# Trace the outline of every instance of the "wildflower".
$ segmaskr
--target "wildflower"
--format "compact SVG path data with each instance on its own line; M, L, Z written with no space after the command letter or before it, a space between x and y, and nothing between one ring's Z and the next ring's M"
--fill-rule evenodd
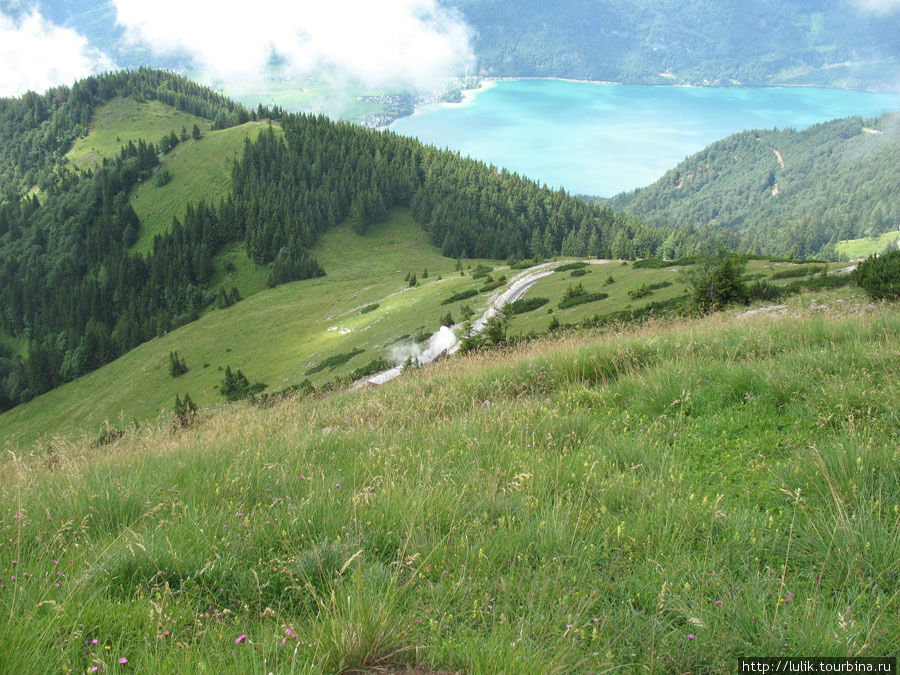
M91 667L90 672L97 672L99 669L99 667L95 665Z
M128 663L128 659L125 657L120 657L118 661L119 664L123 664L123 665Z
M241 634L237 639L236 637L235 643L238 644L242 643L246 640L247 636L246 634Z
M341 487L340 483L335 483L335 488L339 488Z
M688 634L687 637L689 640L693 640L695 639L695 635L693 634Z
M717 606L721 606L722 604L722 600L716 600L715 603Z

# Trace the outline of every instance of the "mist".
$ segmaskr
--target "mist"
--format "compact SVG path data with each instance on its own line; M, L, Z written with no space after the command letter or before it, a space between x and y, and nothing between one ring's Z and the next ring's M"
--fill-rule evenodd
M337 0L323 2L276 0L260 7L200 0L188 3L165 0L149 3L139 0L114 0L118 23L125 28L126 38L159 54L188 53L198 69L226 82L265 77L274 63L291 76L323 72L334 79L350 78L372 87L431 88L443 79L462 73L474 60L468 26L457 12L439 7L436 0L388 0L376 3L365 0Z
M62 84L70 84L75 80L116 68L108 56L90 46L86 38L73 29L59 26L44 18L36 7L14 18L0 8L0 62L3 66L0 70L0 97L18 96L30 90L42 93L49 88Z

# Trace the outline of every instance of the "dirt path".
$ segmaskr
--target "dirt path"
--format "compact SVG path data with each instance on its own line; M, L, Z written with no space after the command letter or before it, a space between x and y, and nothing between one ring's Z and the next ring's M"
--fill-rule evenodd
M773 147L772 149L777 158L781 168L784 169L786 165L785 164L784 160L780 152L780 151Z

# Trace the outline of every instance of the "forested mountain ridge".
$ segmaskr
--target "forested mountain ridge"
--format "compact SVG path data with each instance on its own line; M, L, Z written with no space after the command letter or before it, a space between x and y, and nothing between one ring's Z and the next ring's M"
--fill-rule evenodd
M889 89L896 90L900 77L896 37L900 31L900 12L878 15L865 11L855 2L801 0L788 3L771 0L637 0L566 0L550 3L533 0L446 0L446 4L458 8L475 31L474 44L480 72L487 75L513 77L562 77L641 84L763 85L784 84Z
M765 254L834 257L836 242L879 234L900 227L900 202L895 194L900 181L900 112L865 120L856 116L817 125L805 130L766 130L744 131L717 142L682 162L652 185L613 197L608 204L661 226L684 227L694 225L710 225L733 234L735 248Z
M197 87L181 77L144 70L87 79L70 88L3 102L10 128L4 133L29 151L4 155L7 195L0 206L0 331L29 342L27 360L0 360L0 406L7 408L99 367L141 343L195 318L214 304L225 307L239 299L236 293L212 294L213 256L227 244L239 242L255 264L268 266L269 286L324 273L308 250L322 231L346 220L358 233L383 219L389 207L409 207L435 246L447 257L519 258L562 254L629 257L655 255L667 237L667 232L517 176L389 132L375 132L322 117L284 114L277 110L248 111L198 87L198 96L171 99L223 125L261 117L278 117L285 137L264 130L254 142L247 141L231 170L231 193L212 204L199 194L145 256L131 251L142 226L128 198L136 185L153 177L163 153L181 141L177 134L129 143L94 171L70 172L62 158L75 133L84 132L90 106L124 93L146 98ZM708 228L679 238L678 255L720 245L716 232ZM38 175L43 185L39 195L20 196ZM85 97L93 104L68 105Z
M256 118L256 114L220 95L185 78L164 71L141 68L134 71L123 71L87 78L73 84L55 87L42 94L28 92L18 98L0 98L0 202L11 201L36 187L47 193L58 187L64 190L73 176L66 165L65 154L76 139L89 133L95 108L117 96L131 96L140 101L155 100L214 122L214 128L224 128ZM144 139L154 142L158 139Z

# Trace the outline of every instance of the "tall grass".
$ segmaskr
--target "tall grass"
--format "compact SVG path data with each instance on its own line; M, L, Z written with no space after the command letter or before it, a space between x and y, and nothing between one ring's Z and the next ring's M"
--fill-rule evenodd
M582 672L632 668L663 672L733 672L738 655L888 655L899 648L900 490L896 368L900 359L900 312L882 306L861 317L808 315L736 322L724 316L534 342L518 350L456 358L416 372L383 389L283 401L263 410L241 404L204 413L200 425L174 434L168 424L134 430L106 447L62 443L4 460L0 500L0 672L109 671L333 672L403 666L470 672Z

